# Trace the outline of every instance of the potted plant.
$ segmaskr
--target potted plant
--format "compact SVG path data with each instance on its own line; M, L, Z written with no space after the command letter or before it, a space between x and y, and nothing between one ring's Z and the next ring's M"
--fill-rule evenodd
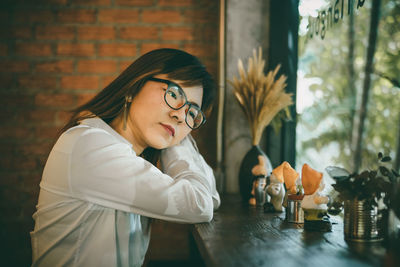
M383 239L387 226L387 219L388 209L392 207L395 199L393 190L399 181L400 175L394 170L389 167L391 158L380 153L378 155L378 164L375 168L368 170L364 170L359 173L351 173L342 168L330 166L326 168L327 173L337 182L332 185L336 192L333 202L333 207L340 211L341 206L344 206L344 231L346 240L355 241L378 241Z

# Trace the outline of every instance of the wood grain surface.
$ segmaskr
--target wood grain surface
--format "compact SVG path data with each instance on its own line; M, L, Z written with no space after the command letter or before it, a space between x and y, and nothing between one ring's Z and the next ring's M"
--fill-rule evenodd
M262 207L250 207L242 204L239 195L225 195L222 199L222 204L219 210L215 212L213 220L209 223L205 223L193 225L192 232L195 240L203 259L207 266L269 266L302 267L309 266L338 267L347 266L351 267L364 266L382 266L385 250L381 243L349 243L344 240L343 223L341 216L331 216L332 232L312 232L303 230L303 225L285 222L285 213L264 213Z

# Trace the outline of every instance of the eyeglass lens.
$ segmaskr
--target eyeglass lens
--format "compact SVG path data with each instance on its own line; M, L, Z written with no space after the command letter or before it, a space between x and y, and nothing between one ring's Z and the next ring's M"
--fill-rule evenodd
M166 92L165 93L165 100L168 105L173 109L177 110L183 107L187 102L187 100L183 90L176 85L170 83ZM185 120L189 127L193 129L197 128L203 123L204 117L199 107L189 104L189 108L186 112L186 116Z

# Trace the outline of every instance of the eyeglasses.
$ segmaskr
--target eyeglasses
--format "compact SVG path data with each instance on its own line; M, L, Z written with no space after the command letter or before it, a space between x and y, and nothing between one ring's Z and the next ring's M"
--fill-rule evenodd
M175 83L168 80L151 77L148 80L159 82L167 84L167 88L164 95L164 99L167 105L174 110L178 110L188 104L188 108L185 113L185 121L189 128L196 129L206 122L205 116L201 110L200 107L195 104L188 102L187 98L185 93L181 87Z

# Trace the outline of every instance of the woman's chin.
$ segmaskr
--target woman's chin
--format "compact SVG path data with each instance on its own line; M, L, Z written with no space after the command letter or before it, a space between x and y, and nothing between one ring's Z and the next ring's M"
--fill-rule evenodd
M172 137L170 141L164 138L166 137L159 137L150 144L150 146L156 149L162 150L160 149L165 149L172 146L173 145L172 141Z

